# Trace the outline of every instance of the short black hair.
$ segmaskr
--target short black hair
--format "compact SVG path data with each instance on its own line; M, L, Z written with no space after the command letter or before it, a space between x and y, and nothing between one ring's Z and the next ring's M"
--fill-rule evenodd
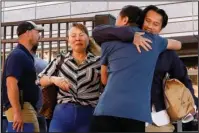
M139 19L140 16L142 12L142 9L136 6L130 5L126 5L128 6L124 6L121 10L120 13L119 13L121 17L128 17L128 23L131 24L136 23Z
M26 31L35 29L35 30L39 31L43 31L44 29L44 28L38 25L36 25L36 23L32 21L23 21L21 22L20 22L17 28L17 35L19 36L25 33Z
M161 26L162 29L165 28L168 22L168 16L164 10L157 7L153 5L150 5L146 7L142 12L138 21L137 22L137 23L141 29L143 27L144 21L145 18L147 13L151 10L152 10L161 15L162 17L162 28Z
M34 29L34 27L31 23L24 21L26 22L21 22L17 28L17 35L19 36L24 33L28 30L30 30Z

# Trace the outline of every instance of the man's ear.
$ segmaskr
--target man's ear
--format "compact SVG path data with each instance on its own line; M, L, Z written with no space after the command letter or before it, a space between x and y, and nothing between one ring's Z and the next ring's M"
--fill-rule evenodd
M30 37L31 35L31 31L27 30L24 35L27 37Z
M126 16L122 19L125 19L123 20L125 25L129 24L128 23L129 18Z

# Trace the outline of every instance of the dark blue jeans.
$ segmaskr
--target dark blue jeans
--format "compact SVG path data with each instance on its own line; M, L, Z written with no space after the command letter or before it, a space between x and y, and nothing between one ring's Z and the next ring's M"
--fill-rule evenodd
M90 106L84 106L78 105L71 103L66 103L62 104L57 104L54 111L53 117L50 124L49 132L88 132L91 120L93 114L94 108Z

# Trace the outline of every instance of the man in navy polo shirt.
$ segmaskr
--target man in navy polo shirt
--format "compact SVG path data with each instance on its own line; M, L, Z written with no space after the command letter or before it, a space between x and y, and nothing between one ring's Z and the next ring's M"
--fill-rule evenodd
M146 32L143 36L151 40L152 41L151 45L152 49L149 51L144 51L140 54L137 50L135 46L130 43L118 41L114 41L106 42L101 44L102 50L101 61L102 67L101 71L103 75L104 68L107 69L108 67L108 80L104 91L101 96L97 105L94 114L94 118L92 122L91 129L92 132L118 132L116 131L123 132L125 131L130 132L145 132L145 122L152 123L151 112L151 87L154 70L156 63L158 57L160 53L167 49L176 49L176 50L181 48L181 43L178 41L163 38L157 35L154 35ZM131 29L127 26L132 26L131 30L135 33L136 32L144 32L135 25L136 19L137 21L140 13L141 13L141 9L135 6L126 6L121 10L116 22L116 26L124 26L126 25L128 29ZM93 32L93 36L97 43L102 42L99 32L106 28L107 32L108 26L102 26L97 28ZM133 36L131 33L131 39ZM103 82L103 76L101 81ZM127 36L130 36L125 33Z
M38 42L40 38L39 32L43 30L43 27L37 26L34 22L30 21L26 21L28 22L21 22L18 27L17 30L18 40L18 44L16 48L10 53L6 60L4 67L2 82L3 98L3 104L5 112L5 114L8 120L8 122L13 122L13 129L17 131L21 131L22 133L23 129L24 123L33 123L34 127L34 132L39 132L39 127L37 119L36 107L36 103L38 102L39 87L35 84L36 78L36 73L34 65L34 59L32 55L31 54L31 50L33 46L38 45Z

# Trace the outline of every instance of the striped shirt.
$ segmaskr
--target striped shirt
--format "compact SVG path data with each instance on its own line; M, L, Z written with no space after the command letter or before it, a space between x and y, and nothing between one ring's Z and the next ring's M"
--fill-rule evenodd
M64 61L62 65L61 66L60 70L58 70L58 75L59 77L63 77L67 79L71 85L71 87L68 91L64 91L60 89L59 89L57 97L57 103L59 104L64 103L73 102L77 103L81 105L90 105L94 107L95 107L98 101L100 94L100 57L98 56L94 56L93 54L89 53L87 54L87 58L81 65L77 65L77 64L73 56L72 57L72 52L68 52L66 55L62 55L64 56ZM57 68L57 66L61 58L60 54L37 76L40 78L45 75L48 76L55 76L54 74Z

